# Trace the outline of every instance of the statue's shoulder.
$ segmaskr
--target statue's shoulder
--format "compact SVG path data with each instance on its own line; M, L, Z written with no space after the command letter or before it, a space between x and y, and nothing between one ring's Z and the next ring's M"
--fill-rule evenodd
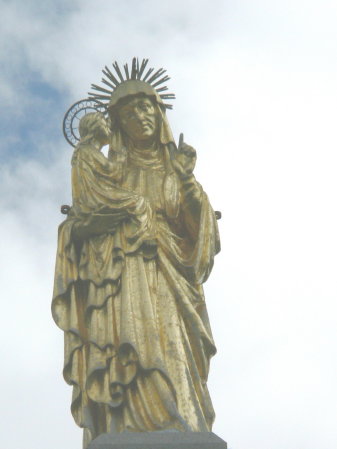
M72 165L76 164L80 164L82 162L92 163L95 159L100 153L96 151L92 147L91 145L83 144L84 145L79 144L75 149L72 158Z

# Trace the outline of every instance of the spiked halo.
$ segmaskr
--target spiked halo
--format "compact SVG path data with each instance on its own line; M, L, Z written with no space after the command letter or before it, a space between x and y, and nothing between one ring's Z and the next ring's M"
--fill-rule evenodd
M172 105L163 102L167 100L175 99L175 94L165 92L169 89L165 86L161 85L170 79L167 75L163 75L167 72L162 68L154 72L154 68L150 68L145 71L148 63L148 59L143 59L140 65L138 58L133 57L131 68L130 71L128 64L124 64L124 76L116 60L112 65L116 73L114 75L106 65L102 71L105 76L101 81L106 87L99 86L95 84L90 85L95 92L88 93L90 99L96 102L98 106L105 108L107 110L115 93L119 86L132 80L141 82L146 84L148 88L152 88L160 102L167 109L172 109Z

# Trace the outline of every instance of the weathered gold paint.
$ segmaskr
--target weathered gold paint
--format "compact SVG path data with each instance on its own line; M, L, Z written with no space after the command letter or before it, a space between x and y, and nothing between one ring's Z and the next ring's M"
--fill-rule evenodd
M154 132L150 132L145 111L133 109L128 117L121 110L127 105L133 105L143 92L137 91L130 96L129 87L119 86L119 100L110 110L111 123L109 127L101 114L89 114L80 124L81 140L74 152L72 163L72 184L73 204L67 218L59 227L54 294L52 308L54 320L64 332L65 342L64 378L73 388L72 413L77 424L84 428L84 448L94 438L104 432L175 430L184 431L209 431L215 417L206 384L210 358L215 352L204 299L202 285L211 271L214 256L220 249L216 218L205 193L193 174L196 157L194 149L182 142L172 157L173 139L165 114L153 95L146 94L156 112ZM110 146L109 159L99 151L109 140ZM131 125L126 117L135 121Z

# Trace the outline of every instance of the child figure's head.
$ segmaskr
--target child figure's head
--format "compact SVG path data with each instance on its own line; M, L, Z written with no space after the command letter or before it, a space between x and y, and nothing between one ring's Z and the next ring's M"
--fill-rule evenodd
M103 114L99 112L92 113L88 113L82 117L79 123L79 132L81 140L81 143L87 142L93 140L97 142L102 146L108 144L111 131L110 131L108 122L105 118Z

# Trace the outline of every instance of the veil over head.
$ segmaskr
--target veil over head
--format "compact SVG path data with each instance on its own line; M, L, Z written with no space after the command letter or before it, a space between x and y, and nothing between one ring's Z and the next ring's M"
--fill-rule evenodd
M159 139L159 143L166 145L170 143L174 143L174 140L171 129L166 116L165 107L162 100L154 88L146 82L139 80L129 80L120 84L112 93L108 108L109 114L111 121L111 127L112 133L110 149L117 152L121 151L125 146L125 142L123 142L123 135L118 120L118 108L123 104L125 100L142 95L151 99L159 112L161 118L160 122Z

